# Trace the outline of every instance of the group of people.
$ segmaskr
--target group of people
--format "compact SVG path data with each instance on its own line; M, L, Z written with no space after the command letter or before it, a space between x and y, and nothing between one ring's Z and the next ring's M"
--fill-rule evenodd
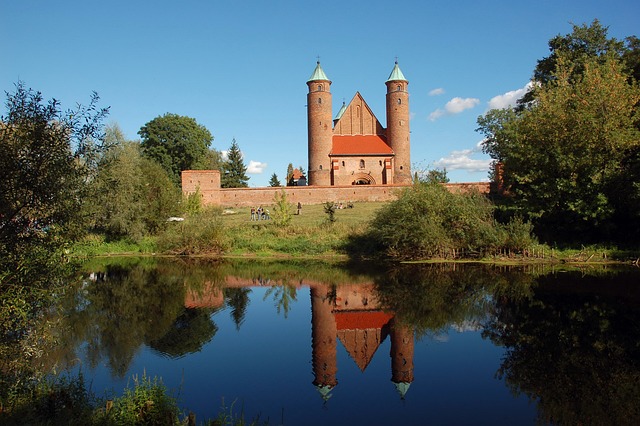
M268 220L270 219L269 209L265 209L261 206L257 207L259 208L251 207L251 221Z

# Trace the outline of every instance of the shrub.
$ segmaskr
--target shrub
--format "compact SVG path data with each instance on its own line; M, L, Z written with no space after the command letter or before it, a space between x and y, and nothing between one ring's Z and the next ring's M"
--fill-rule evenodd
M288 201L286 192L282 189L280 192L276 192L274 199L274 212L272 216L273 222L276 226L280 226L282 227L287 226L291 223L292 217L292 207Z
M199 213L187 217L184 221L172 223L158 239L158 246L161 251L173 254L185 255L204 254L219 254L227 247L227 239L224 230L219 209L208 208Z
M434 183L419 183L404 190L398 199L381 208L375 216L370 226L368 237L374 240L377 247L387 255L397 259L407 259L456 256L460 250L476 255L494 248L500 244L498 232L493 219L493 205L483 196L477 192L463 193L451 193L444 186Z

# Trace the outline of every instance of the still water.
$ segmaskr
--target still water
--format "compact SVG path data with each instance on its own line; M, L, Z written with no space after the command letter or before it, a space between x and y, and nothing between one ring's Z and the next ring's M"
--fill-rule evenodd
M318 262L227 261L220 263L198 263L173 260L127 259L91 263L62 310L65 326L58 352L50 354L54 363L81 371L98 396L118 395L137 376L161 377L187 412L195 412L199 421L215 417L222 406L248 420L258 417L272 425L384 425L461 424L520 425L537 424L637 424L640 420L640 272L636 269L593 268L569 271L547 266L513 268L472 265L406 265L389 269L369 264L329 264Z

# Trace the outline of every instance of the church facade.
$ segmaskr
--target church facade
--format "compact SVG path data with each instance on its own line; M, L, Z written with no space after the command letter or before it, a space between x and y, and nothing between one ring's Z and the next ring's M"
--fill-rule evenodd
M409 101L408 82L396 62L390 75L385 83L387 88L386 101L386 128L384 128L358 91L348 104L343 104L335 118L332 117L332 96L330 90L331 82L318 62L315 69L307 82L308 89L307 100L308 132L308 185L314 186L381 185L409 185L412 181L410 159Z

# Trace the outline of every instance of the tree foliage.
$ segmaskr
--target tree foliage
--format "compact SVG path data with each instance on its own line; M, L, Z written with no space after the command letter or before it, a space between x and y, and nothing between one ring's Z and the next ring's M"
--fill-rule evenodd
M603 39L603 31L597 22L591 27L574 27L574 34L557 40L553 44L559 46L548 60L541 61L536 71L539 83L532 94L533 99L523 108L490 111L478 119L479 129L487 137L483 149L501 166L501 179L509 194L508 205L513 212L534 220L538 233L546 239L583 240L621 237L639 229L632 224L640 218L640 134L638 130L638 107L640 91L636 83L629 80L628 68L621 59L621 44L612 40ZM552 63L554 68L550 74L545 70Z
M91 185L93 192L93 203L91 203L92 222L93 228L112 237L125 237L137 240L147 235L157 233L166 223L167 218L177 214L180 195L178 190L165 171L158 163L141 155L140 143L126 141L117 125L107 126L107 139L113 138L110 149L101 163L98 175Z
M286 193L283 188L280 192L276 192L274 196L274 211L272 216L274 224L277 226L285 227L289 225L292 220L293 210L291 205L288 200Z
M512 245L516 251L523 251L535 243L526 226L514 226L514 230L525 234L509 237L502 226L496 225L493 216L494 207L486 197L478 192L452 193L439 183L419 183L403 191L398 199L383 206L376 214L370 226L368 239L374 242L373 250L395 259L418 259L438 257L446 258L463 256L491 255L497 250ZM523 245L516 246L518 242Z
M227 159L223 164L223 172L221 178L221 188L237 188L248 187L248 182L249 178L246 174L247 168L243 161L242 153L235 139L233 139L230 147L227 153Z
M179 186L181 182L181 171L185 170L206 168L211 159L209 151L209 147L213 140L211 133L202 125L198 124L194 118L168 113L162 116L158 116L144 125L138 133L142 139L142 151L145 156L155 161L162 166L175 184Z
M279 180L277 175L275 174L277 173L273 173L269 181L269 186L272 187L278 187L282 186L280 181Z
M286 185L289 186L291 186L293 181L293 173L294 169L292 163L289 163L287 167Z
M99 97L94 93L88 106L79 105L75 108L63 111L59 102L53 99L45 103L41 93L26 88L23 83L18 82L14 93L7 93L7 115L0 118L0 206L0 253L3 260L38 250L54 253L56 249L73 238L81 227L80 207L84 197L86 188L85 182L95 173L97 163L103 150L102 120L108 113L108 108L100 109L97 105Z

